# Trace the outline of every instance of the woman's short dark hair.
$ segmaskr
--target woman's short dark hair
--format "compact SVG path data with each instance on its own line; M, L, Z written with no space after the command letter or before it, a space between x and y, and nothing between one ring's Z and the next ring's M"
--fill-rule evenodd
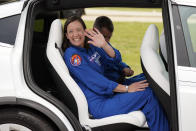
M114 31L114 27L112 22L110 18L106 16L101 16L97 17L94 23L94 26L92 26L96 28L100 31L102 27L103 29L103 27L108 29L111 33Z
M67 28L69 24L75 21L79 21L82 25L84 30L86 29L86 26L84 22L80 17L76 16L72 16L68 18L67 19L64 25L64 37L63 46L63 50L64 50L69 47L71 43L70 42L67 38L66 36L67 32ZM84 47L88 49L89 46L87 42L87 38L85 38L84 45Z

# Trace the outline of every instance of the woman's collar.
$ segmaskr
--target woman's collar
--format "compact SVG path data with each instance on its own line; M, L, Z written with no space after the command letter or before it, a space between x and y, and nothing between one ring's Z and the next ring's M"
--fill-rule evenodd
M74 48L75 48L81 51L85 51L87 50L83 47L80 47L72 45L70 46Z

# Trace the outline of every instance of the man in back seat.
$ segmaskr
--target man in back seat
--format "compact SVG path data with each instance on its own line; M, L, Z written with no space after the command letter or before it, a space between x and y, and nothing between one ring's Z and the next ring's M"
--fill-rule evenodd
M106 77L111 80L119 83L122 84L128 85L134 82L141 81L146 79L143 73L134 77L127 79L125 77L133 76L134 72L127 64L122 61L122 57L121 60L118 64L112 63L107 63L107 67L106 65L104 72L105 77ZM99 30L103 35L107 43L113 48L114 48L109 41L110 41L111 38L114 30L114 26L112 21L109 17L105 16L100 16L98 17L97 17L94 23L93 27Z

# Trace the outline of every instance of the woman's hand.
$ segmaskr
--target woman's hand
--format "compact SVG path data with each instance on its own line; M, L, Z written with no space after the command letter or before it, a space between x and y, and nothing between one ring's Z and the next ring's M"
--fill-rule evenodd
M86 28L85 33L85 34L90 40L89 39L88 43L100 48L103 48L109 44L105 41L105 38L104 37L95 27L93 31L92 29L88 30Z
M147 82L147 80L143 80L143 81L136 82L128 86L128 92L133 92L146 90L144 89L149 86L149 84L145 82Z
M134 73L135 72L131 69L127 67L126 67L122 70L124 75L127 76L132 76Z
M91 39L88 41L88 43L100 48L103 48L106 53L112 58L116 57L115 56L115 53L113 49L105 40L105 39L101 33L100 33L95 27L93 31L92 29L90 30L85 30L85 35L89 38Z

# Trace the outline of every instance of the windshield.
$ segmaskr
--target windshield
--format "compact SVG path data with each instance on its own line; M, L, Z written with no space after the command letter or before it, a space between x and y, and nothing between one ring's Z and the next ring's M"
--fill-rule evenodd
M182 23L185 39L188 52L190 62L191 66L192 67L196 67L196 8L194 7L183 6L179 6L179 10Z

